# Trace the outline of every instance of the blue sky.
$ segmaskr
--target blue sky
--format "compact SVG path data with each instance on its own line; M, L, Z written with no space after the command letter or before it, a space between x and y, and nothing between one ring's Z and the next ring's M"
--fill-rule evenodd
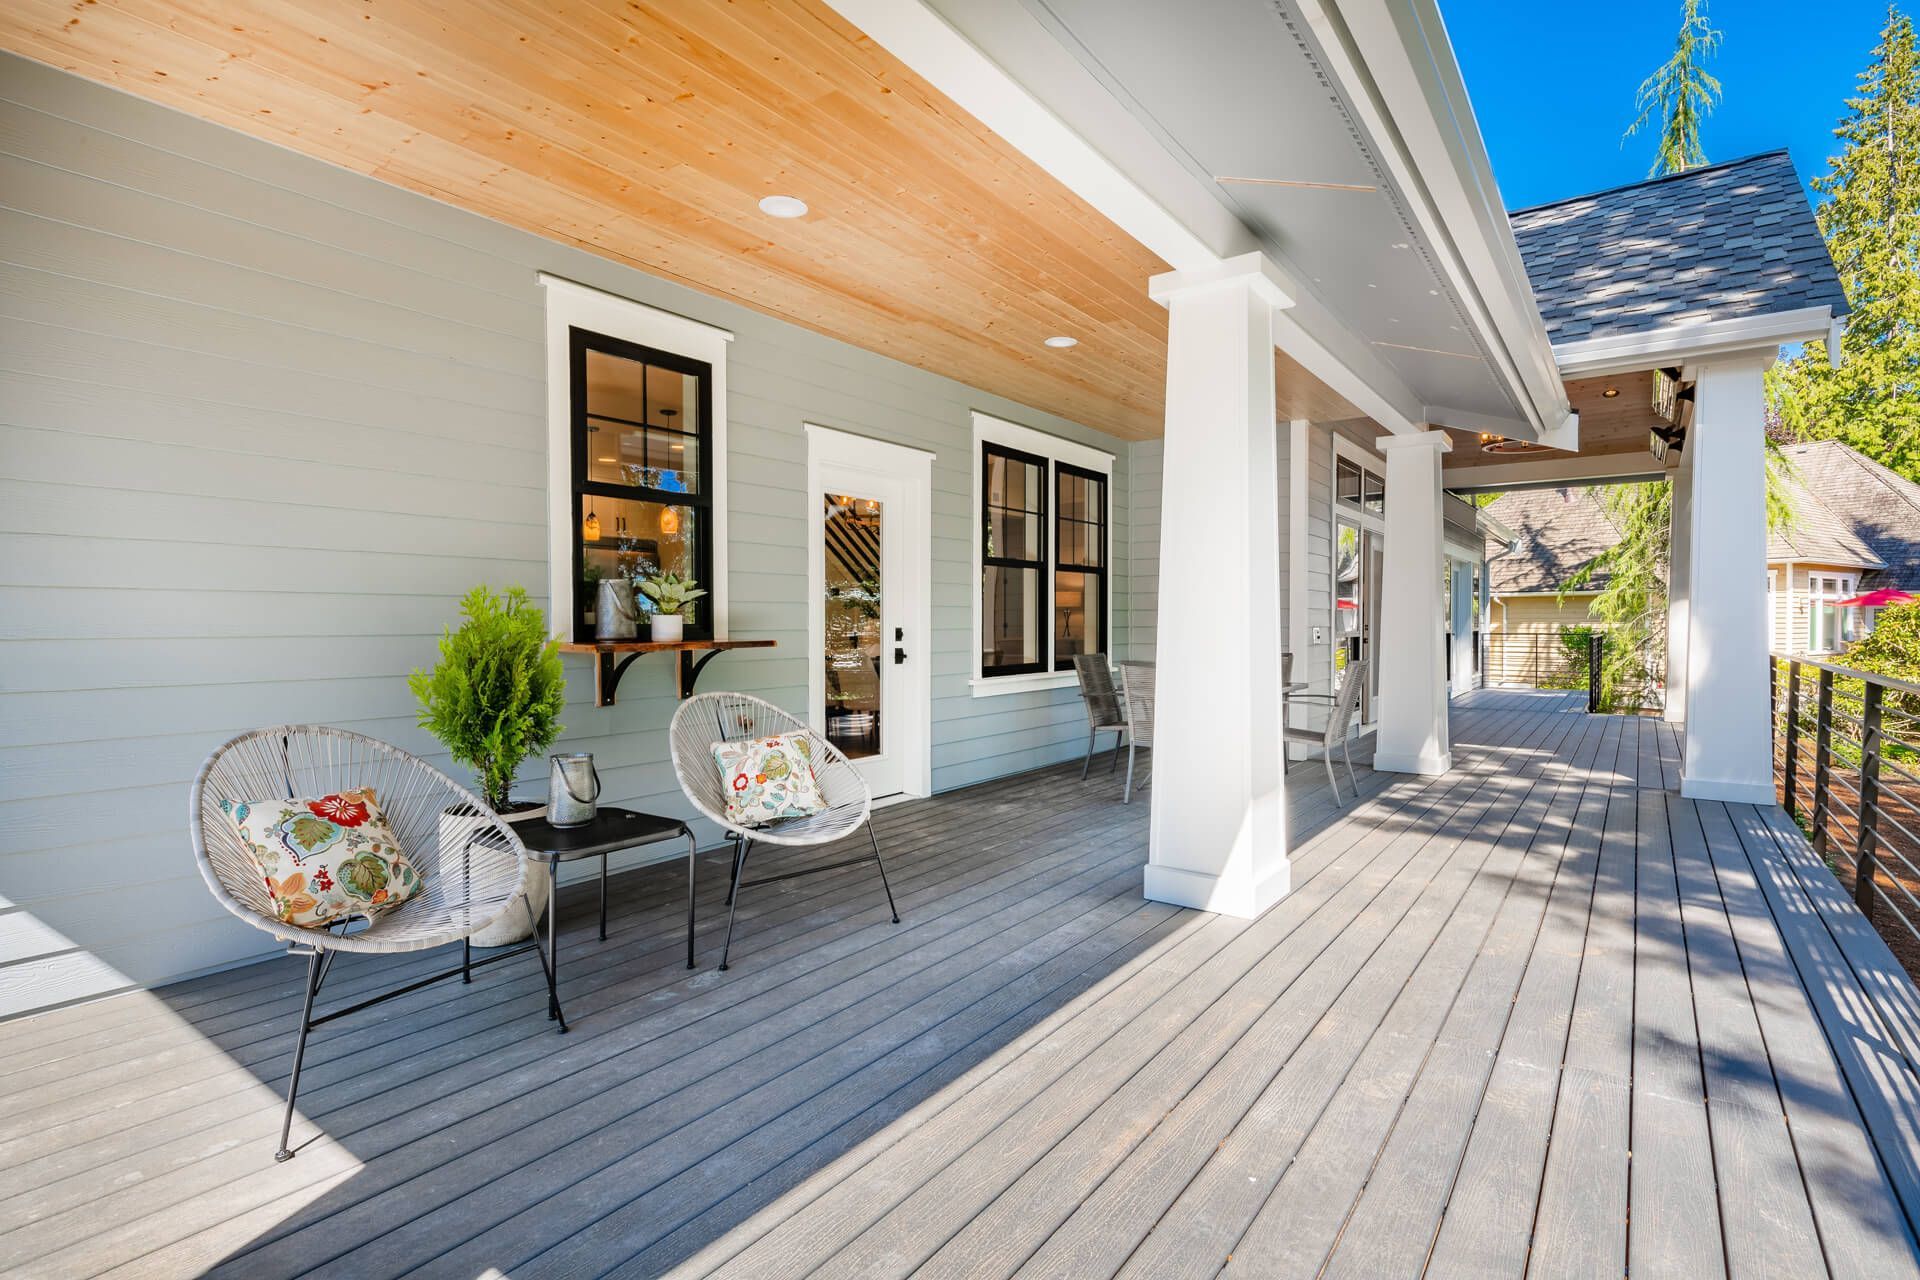
M1634 93L1640 81L1671 53L1681 10L1680 0L1551 0L1541 5L1502 0L1439 0L1506 205L1518 208L1641 180L1653 160L1654 139L1644 130L1621 146L1620 136L1634 118ZM1718 53L1707 66L1722 81L1724 97L1702 132L1707 159L1718 162L1787 145L1803 182L1826 171L1826 158L1837 149L1832 131L1870 58L1887 13L1885 0L1709 0L1708 17L1724 34Z

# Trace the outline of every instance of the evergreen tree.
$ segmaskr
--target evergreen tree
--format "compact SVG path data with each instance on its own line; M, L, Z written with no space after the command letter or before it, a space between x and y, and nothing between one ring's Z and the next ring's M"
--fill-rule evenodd
M1847 114L1836 131L1843 148L1812 186L1827 198L1815 212L1852 307L1844 332L1840 368L1830 367L1826 342L1810 342L1801 354L1771 371L1769 391L1782 430L1799 439L1837 438L1912 479L1920 480L1920 69L1913 21L1891 9L1871 66L1859 77L1859 93L1847 102Z
M1630 137L1655 120L1662 126L1659 143L1649 177L1682 172L1708 163L1700 139L1701 125L1722 93L1719 80L1704 70L1704 61L1716 51L1722 33L1708 24L1704 0L1683 0L1683 19L1672 56L1641 83L1635 96L1639 115L1623 137Z

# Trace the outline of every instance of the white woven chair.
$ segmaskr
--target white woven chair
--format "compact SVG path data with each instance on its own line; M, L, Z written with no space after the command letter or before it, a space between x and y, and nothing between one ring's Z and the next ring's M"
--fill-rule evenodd
M1075 655L1072 659L1088 721L1088 742L1082 777L1084 783L1088 775L1098 732L1113 732L1116 736L1112 767L1117 766L1126 730L1126 722L1112 668L1107 655L1103 654Z
M1319 746L1336 803L1343 803L1332 764L1333 751L1337 745L1343 756L1356 799L1358 795L1357 780L1351 761L1348 731L1354 716L1358 710L1367 674L1368 660L1356 659L1346 665L1337 691L1334 695L1314 694L1297 694L1287 703L1326 701L1330 707L1325 725L1317 730L1284 726L1285 742Z
M528 945L505 949L474 962L470 947L463 947L462 965L315 1017L313 1004L338 953L391 954L423 950L466 940L504 914L517 897L534 924L523 890L524 848L516 835L473 794L429 764L383 742L341 729L312 725L288 725L254 731L225 743L205 761L191 788L190 823L197 865L216 901L238 918L289 945L289 954L306 955L309 965L303 1010L290 1077L278 1161L293 1157L288 1144L305 1047L312 1028L455 975L470 983L472 969L529 950ZM270 799L320 796L370 786L405 855L422 878L420 893L369 923L358 918L329 929L301 928L278 919L262 875L221 803L252 803ZM546 979L549 1017L567 1028L536 926L532 945Z
M1123 804L1129 803L1133 781L1136 749L1140 746L1153 747L1155 680L1156 666L1151 662L1126 661L1119 664L1122 707L1126 722L1127 760L1126 782L1123 791Z
M894 923L900 923L870 819L872 798L867 782L842 752L798 719L763 699L740 693L716 692L696 695L682 702L673 718L670 736L671 759L683 792L698 811L728 832L735 846L730 885L728 930L719 968L726 971L740 890L872 861L878 869ZM828 808L818 814L782 820L764 827L744 827L727 820L723 779L711 749L722 742L792 733L807 734L815 777ZM872 850L870 854L747 881L741 879L754 843L793 847L819 846L848 836L865 826Z

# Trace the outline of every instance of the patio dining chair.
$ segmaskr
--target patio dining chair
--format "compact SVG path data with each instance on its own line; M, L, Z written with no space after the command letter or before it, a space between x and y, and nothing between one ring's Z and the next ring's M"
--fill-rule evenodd
M900 922L871 822L872 794L864 777L838 748L794 716L759 698L740 693L718 692L696 695L682 702L672 719L669 750L682 791L699 812L725 830L734 843L727 935L719 968L726 971L741 890L871 862L877 867L894 924ZM749 827L729 821L722 775L714 759L713 747L723 742L793 733L806 734L816 783L828 807L818 814L784 819L765 826ZM741 879L755 843L797 848L827 845L864 828L869 838L871 853L749 881Z
M1320 729L1297 728L1290 724L1284 726L1284 741L1320 747L1336 803L1343 803L1332 764L1332 755L1337 745L1345 760L1350 783L1358 799L1357 779L1351 761L1348 732L1359 705L1368 666L1367 659L1349 661L1343 672L1337 691L1333 694L1296 694L1283 705L1288 707L1297 702L1327 702L1330 706L1325 725Z
M1086 757L1083 766L1082 780L1086 781L1099 732L1112 732L1116 734L1112 767L1117 767L1126 731L1126 721L1111 665L1106 653L1076 655L1072 658L1088 722L1088 737Z
M426 762L383 742L349 731L318 725L289 725L249 732L217 748L203 764L191 788L190 825L198 868L216 900L240 920L288 944L288 953L308 958L303 1008L292 1063L277 1162L293 1157L289 1139L305 1049L313 1028L455 975L471 983L472 969L533 950L545 976L549 1018L567 1029L531 906L523 892L526 867L522 842L478 797ZM357 916L322 929L284 923L229 810L272 800L327 796L370 787L406 859L420 876L421 890L398 907L369 921ZM463 942L461 965L316 1016L314 1004L338 954L392 955L428 949ZM467 940L508 912L517 900L534 930L534 941L474 959Z
M1153 747L1155 680L1156 667L1152 662L1128 661L1119 664L1122 704L1126 721L1127 765L1126 780L1123 792L1123 804L1130 803L1137 748L1141 746ZM1151 780L1151 767L1149 767L1149 784Z

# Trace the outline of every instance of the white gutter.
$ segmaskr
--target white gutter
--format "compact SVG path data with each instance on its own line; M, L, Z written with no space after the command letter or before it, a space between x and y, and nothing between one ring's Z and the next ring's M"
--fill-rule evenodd
M1831 337L1838 325L1830 307L1823 305L1726 320L1685 323L1637 333L1608 336L1558 344L1553 349L1561 374L1569 378L1641 371L1653 367L1688 364L1738 352Z

